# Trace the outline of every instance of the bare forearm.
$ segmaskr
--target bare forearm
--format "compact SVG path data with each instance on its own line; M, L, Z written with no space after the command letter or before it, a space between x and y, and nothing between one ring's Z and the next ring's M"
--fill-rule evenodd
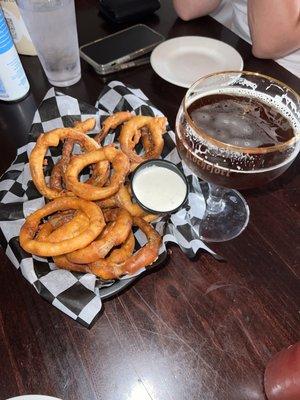
M173 0L173 4L176 11L179 17L184 20L189 20L203 16L208 14L215 10L219 4L220 4L221 0Z
M300 2L296 0L248 0L248 18L253 46L253 52L257 57L266 58L279 58L300 48Z

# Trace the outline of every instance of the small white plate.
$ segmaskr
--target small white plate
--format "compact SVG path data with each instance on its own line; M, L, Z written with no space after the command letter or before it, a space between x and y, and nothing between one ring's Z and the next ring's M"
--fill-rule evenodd
M152 52L150 61L153 69L160 77L169 82L182 87L188 88L198 79L204 76L215 72L228 71L239 71L243 70L243 60L240 54L231 46L221 41L206 37L196 36L185 36L168 40L157 46Z
M25 396L20 396L8 399L6 400L60 400L60 399L52 397L41 395L23 395Z

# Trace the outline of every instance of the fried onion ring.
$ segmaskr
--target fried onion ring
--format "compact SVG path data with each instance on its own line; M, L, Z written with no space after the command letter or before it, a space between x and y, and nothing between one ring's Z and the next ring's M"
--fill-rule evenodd
M29 159L29 163L32 179L39 192L47 198L52 199L64 196L70 196L74 193L63 190L52 189L46 185L43 169L43 163L48 147L52 146L57 147L60 140L67 139L71 139L81 144L84 149L89 152L99 149L99 145L92 138L77 130L70 128L60 128L40 135L38 138L36 144L31 153ZM100 175L102 172L102 167L97 163L97 168L101 169Z
M96 201L96 204L102 209L107 209L119 207L118 206L116 199L116 195L114 195L106 199Z
M37 235L36 234L36 239L42 241L47 241L55 242L60 241L62 232L64 239L69 239L75 236L85 230L87 228L85 226L87 218L84 214L79 211L75 216L69 213L63 216L62 213L57 213L54 217L50 219L42 225ZM66 255L60 255L58 256L53 256L53 260L57 267L69 270L80 272L86 272L79 264L73 264L67 260ZM63 232L59 229L63 228L65 230ZM84 216L85 220L81 220ZM70 219L74 216L72 220Z
M74 124L74 129L78 130L82 132L86 133L94 129L96 124L96 119L94 118L89 118L84 121L75 121Z
M133 225L138 226L144 233L147 237L148 243L141 248L127 259L122 261L115 260L107 263L103 263L103 260L97 261L89 264L89 269L88 271L103 279L114 279L128 273L132 274L145 267L150 266L157 258L161 242L161 238L157 231L148 223L142 219L134 216Z
M103 267L103 273L100 279L106 280L113 279L111 273L109 269L111 264L120 263L124 261L131 256L134 250L135 243L135 239L134 235L131 231L129 235L120 248L114 249L108 257L98 260L97 263ZM83 264L78 264L70 262L65 254L60 256L53 257L55 263L58 268L61 268L76 272L91 273L89 265Z
M59 212L49 218L48 221L44 222L43 224L39 225L37 232L35 236L35 239L41 241L45 241L48 237L53 231L61 226L61 225L69 223L70 219L71 221L74 216L74 213L72 209L70 213L68 209L68 213L59 213Z
M89 273L87 266L88 265L82 264L76 264L71 262L67 259L66 255L58 255L60 256L55 256L54 255L53 260L55 264L58 268L76 272Z
M74 263L82 264L85 263L89 263L105 257L109 252L112 248L123 243L127 238L132 226L132 217L126 210L122 209L115 209L111 210L104 211L105 218L107 222L114 221L114 223L98 238L91 243L86 247L68 254L67 255L68 260Z
M77 235L86 229L85 225L86 221L85 220L83 226L80 220L81 218L86 215L80 212L71 220L65 223L67 217L61 217L57 216L55 220L55 226L53 225L51 219L42 225L36 239L42 241L49 241L53 242L61 240L60 236L62 232L59 228L64 228L63 234L65 239L69 239ZM61 255L57 256L53 256L53 260L57 267L75 271L80 272L86 272L82 269L73 269L71 263L67 259L65 255ZM78 264L74 264L76 267L80 267ZM73 217L69 213L69 218Z
M143 218L145 221L150 222L154 221L159 218L159 215L153 214L149 214L140 207L137 203L133 203L129 187L126 185L121 185L119 191L114 195L106 199L102 200L96 201L96 203L100 208L104 209L108 209L112 208L119 207L126 209L132 216L137 216Z
M94 263L98 266L96 267L98 272L99 272L101 268L101 275L98 275L101 279L106 280L115 279L116 277L112 270L112 266L125 262L133 253L135 245L135 238L133 233L131 232L126 240L122 246L118 249L114 249L108 257L101 259ZM88 265L86 271L92 272L95 267L91 265Z
M70 160L75 143L75 141L71 139L66 139L63 146L61 159L56 163L52 169L50 179L50 188L62 191L63 189L62 183L63 183L65 171ZM87 182L97 186L103 186L106 182L109 176L109 162L103 161L98 165L96 169L94 167L92 176ZM79 122L75 122L74 126L76 130L86 133L91 130L95 127L95 118L90 118L85 121Z
M121 207L125 208L132 216L136 216L141 217L147 213L136 203L133 203L132 200L128 186L122 185L116 195L116 201L118 206Z
M107 181L109 177L110 171L109 167L109 163L105 161L104 161L100 163L99 163L96 169L94 166L92 176L87 182L92 184L96 186L103 186ZM75 125L75 129L77 129L86 133L91 130L95 128L95 122L92 126L92 121L95 121L95 118L91 118L84 121L79 122L75 122L74 127ZM64 169L64 173L65 171L67 169Z
M85 264L79 264L73 263L69 261L66 255L62 255L53 257L55 263L58 268L66 269L71 271L80 272L85 272L88 270L88 266ZM107 234L108 230L114 222L109 222L105 227L99 236L99 238L102 237Z
M145 127L144 127L140 129L141 139L142 144L145 152L149 154L150 150L151 152L153 148L153 144L150 133L149 134L149 130L146 125ZM130 171L133 172L140 163L141 162L135 162L131 161ZM140 138L136 137L138 138L134 138L134 141L135 145L137 144ZM136 141L137 139L137 143L135 143Z
M145 126L146 127L142 127L140 131L141 133L141 137L143 146L146 152L147 151L151 151L153 147L153 144L151 136L148 128Z
M164 144L163 135L166 130L166 117L157 117L143 116L139 115L133 117L123 125L120 133L119 140L122 151L128 156L131 162L136 163L140 163L146 160L150 159L157 158L161 155L163 148ZM149 147L151 142L151 147L146 150L144 155L138 155L135 150L136 141L135 136L137 135L142 136L140 131L143 127L147 127L151 136L151 140L143 140Z
M50 188L52 189L63 190L62 183L63 179L63 175L70 160L75 142L75 141L71 139L67 139L64 143L62 150L62 155L60 159L53 167L51 172L50 181ZM84 121L76 121L74 124L74 129L78 130L81 132L86 133L93 129L94 129L96 122L95 118L90 118Z
M50 202L40 209L36 211L27 218L20 231L20 246L26 251L39 256L54 256L63 254L80 249L89 245L100 233L105 225L104 217L100 208L96 204L81 199L68 197L62 197ZM40 220L45 217L59 210L68 210L71 209L80 209L89 219L89 227L72 239L64 239L57 243L45 242L41 242L34 238L39 226Z
M127 121L133 117L133 115L128 111L120 111L122 112L117 112L113 114L106 118L102 125L102 129L101 130L94 138L95 141L99 144L102 142L109 132L110 130L115 129L121 124Z
M132 203L132 198L130 193L130 189L126 185L122 185L116 195L116 202L118 206L124 208L133 216L141 217L142 218L148 222L151 222L157 219L159 216L154 214L150 214L148 213L144 210L136 203Z
M55 190L62 191L63 189L62 183L63 179L63 175L70 160L75 142L71 139L67 139L64 143L62 150L62 155L58 162L54 165L51 172L50 181L50 188Z
M85 213L78 211L73 216L71 215L60 217L62 218L57 217L55 224L50 220L43 224L41 228L35 238L40 241L48 241L52 243L60 242L65 239L69 239L74 237L81 233L88 228L89 224L89 220Z
M89 200L97 200L104 199L111 196L116 193L125 179L130 167L129 161L126 155L121 151L112 146L106 146L101 149L77 156L73 156L66 170L65 177L67 189L71 191L80 197ZM114 172L111 177L109 185L104 187L96 187L88 183L78 182L78 176L83 168L90 164L97 163L105 160L111 162Z

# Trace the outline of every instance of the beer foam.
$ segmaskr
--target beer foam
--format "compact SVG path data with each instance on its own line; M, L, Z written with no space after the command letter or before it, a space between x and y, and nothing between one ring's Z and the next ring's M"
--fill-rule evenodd
M293 128L295 132L295 136L300 134L300 113L297 109L296 104L290 99L286 93L279 95L271 96L266 93L264 93L250 89L242 88L233 88L229 87L215 90L207 91L198 96L194 97L189 103L186 108L188 108L192 103L201 98L211 95L221 94L225 94L234 96L249 97L254 98L259 100L263 103L274 108L286 118L287 118ZM284 101L287 104L283 104Z
M234 102L230 99L223 99L214 103L201 104L199 108L196 106L188 112L196 125L203 130L213 138L228 144L241 147L257 147L276 144L282 142L281 137L288 129L293 130L287 119L273 107L266 106L260 101L255 100L255 104L249 104L248 97L240 97L241 102L236 102L237 96L233 96ZM261 111L265 113L269 122L273 121L274 127L261 116ZM192 105L199 104L196 100ZM207 96L207 98L215 96ZM277 133L278 127L280 131Z

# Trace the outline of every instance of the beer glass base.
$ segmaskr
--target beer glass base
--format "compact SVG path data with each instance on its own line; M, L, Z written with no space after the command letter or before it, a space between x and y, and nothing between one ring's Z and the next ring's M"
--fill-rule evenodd
M48 78L50 84L57 87L65 87L70 86L78 82L81 78L81 74L80 74L74 78L71 79L66 81L55 81Z
M235 190L230 189L220 188L222 192L222 197L216 211L211 207L207 206L206 211L200 223L199 234L201 239L206 242L221 242L230 240L241 234L248 224L250 213L247 202L241 194ZM209 199L208 197L207 202L208 204Z

